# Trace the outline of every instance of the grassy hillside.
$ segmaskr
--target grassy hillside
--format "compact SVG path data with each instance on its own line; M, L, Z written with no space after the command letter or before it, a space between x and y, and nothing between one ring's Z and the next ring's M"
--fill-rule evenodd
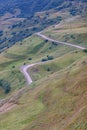
M87 57L86 59L85 57L80 60L74 64L68 70L66 69L60 73L59 74L56 70L56 73L50 74L50 76L43 78L41 81L37 81L37 85L33 86L36 87L29 90L17 101L16 106L15 108L11 110L4 114L0 115L0 128L3 130L9 130L13 129L13 130L17 129L28 130L36 130L41 129L39 130L44 130L44 128L47 130L59 129L60 130L66 129L69 130L73 129L80 130L78 129L86 130L87 126L86 121L86 115L87 104L86 100L87 92L86 94L87 87L86 89L87 84L86 80L87 76L86 69L87 71Z
M37 36L33 36L31 37L30 37L26 39L22 42L17 43L17 44L12 47L8 49L0 55L1 60L0 63L0 70L1 76L0 74L0 79L4 79L8 80L11 84L12 90L17 89L15 88L19 89L24 86L25 80L21 80L23 79L23 77L19 71L20 67L21 66L25 64L29 64L37 62L41 62L43 58L47 57L47 55L51 55L55 58L53 59L60 57L65 54L70 52L74 50L75 49L70 47L58 45L58 46L53 45L52 43L46 42ZM16 85L15 83L16 81ZM84 53L83 54L84 56Z
M78 16L74 17L68 18L58 25L53 26L44 32L44 34L54 39L58 39L57 40L71 43L86 47L87 47L87 37L86 39L87 33L87 21L86 17L83 17Z
M86 130L87 126L86 121L86 110L87 108L86 103L87 105L86 98L87 94L86 91L87 81L86 83L87 73L86 71L87 67L87 54L82 51L79 50L68 46L62 45L60 45L56 46L51 43L45 41L37 36L34 35L22 41L23 42L18 42L18 43L1 54L0 55L1 59L0 64L0 78L3 79L7 80L11 85L11 90L9 94L4 94L3 89L0 89L0 97L8 99L7 102L2 105L1 106L0 110L2 110L0 113L0 129L3 130L13 130L17 129L22 130L45 130L43 129L50 130L54 130L58 129L61 130L65 129L69 130L73 129L80 130L78 129ZM25 80L23 76L19 71L19 67L25 64L29 64L37 62L41 62L42 58L46 58L48 55L54 57L54 59L53 60L43 64L44 65L39 65L34 67L29 70L33 79L34 83L30 85L30 88L26 85ZM24 88L24 90L20 92L19 91ZM28 59L31 58L31 60Z
M0 12L0 16L1 15L7 11L13 13L14 13L15 9L20 9L20 11L21 11L19 15L21 16L19 17L25 17L35 13L36 12L37 12L41 11L46 10L57 7L58 5L64 2L64 0L53 0L55 1L51 0L52 1L48 0L43 0L45 1L39 0L35 1L29 0L30 1L26 0L27 1L22 0L16 1L18 0L12 0L14 1L8 0L4 0L6 1L1 1L1 4L0 9L3 11ZM3 8L6 6L7 6L7 9Z
M76 0L70 0L72 1L68 0L69 1L65 0L67 1L61 0L46 0L42 1L44 0L39 0L35 1L31 0L27 1L29 0L23 1L25 0L18 0L20 1L15 0L11 1L12 0L1 0L0 10L1 10L0 14L1 16L7 12L12 13L14 13L17 8L18 10L19 8L20 12L19 16L21 17L25 17L28 16L32 14L35 14L37 12L46 10L46 11L50 9L55 8L62 5L62 3L67 3L65 4L64 4L64 8L66 8L70 6L71 6L72 3L72 6L74 2L81 4L79 3L82 3L87 2L87 0L78 0L74 1ZM6 7L8 8L5 8Z
M84 1L82 0L78 1L78 0L71 1L71 0L66 1L62 0L43 0L45 1L39 0L35 1L29 0L23 1L25 0L18 0L20 1L15 0L11 1L12 0L8 0L6 1L2 1L0 7L0 28L0 52L4 50L2 49L8 48L17 42L35 33L36 32L43 30L43 29L55 24L59 24L60 22L65 20L65 19L70 17L80 15L82 18L83 16L83 15L87 14L87 1L85 0Z
M13 30L18 34L13 33L15 40L18 36L20 38L24 38L18 42L14 45L6 50L0 54L0 130L59 130L87 130L87 99L86 101L87 95L87 52L75 48L70 46L61 45L61 44L56 45L52 43L41 38L34 34L31 36L24 39L27 36L20 37L19 36L17 31L20 30L22 35L24 28L31 28L31 22L26 20L22 24L19 29L19 23L14 29L10 28L12 32ZM49 11L37 12L34 17L30 18L33 19L38 18L42 23L40 26L39 23L35 24L32 19L32 27L37 25L38 27L42 26L44 17L46 17L46 21L56 20L60 19L61 15L62 20L52 23L47 25L45 31L44 29L42 33L48 36L58 40L72 43L87 47L87 37L86 39L87 31L87 22L85 13L80 15L77 10L76 15L70 13L70 8L65 9L58 12L59 9L64 7L64 2L60 7L56 8L58 10L54 11L53 9ZM35 62L40 62L44 63L42 64L33 66L32 68L28 70L34 82L30 85L26 85L26 81L23 75L20 71L20 67L27 64L37 63ZM9 93L5 93L5 87L2 87L2 79L4 83L9 83L11 89L10 89ZM48 59L48 57L52 57L52 60L48 60L47 62L42 62L44 59ZM10 38L10 34L8 30L8 35ZM28 36L27 30L25 33ZM47 27L49 25L50 27Z

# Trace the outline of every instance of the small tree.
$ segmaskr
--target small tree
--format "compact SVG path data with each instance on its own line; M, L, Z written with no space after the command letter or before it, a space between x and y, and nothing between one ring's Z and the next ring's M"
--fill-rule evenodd
M14 68L15 68L15 64L14 66L11 67Z
M1 79L0 80L0 86L3 90L4 88L4 93L6 94L10 92L11 89L10 84L8 81Z
M50 71L52 70L49 68L47 68L48 73Z
M47 59L45 58L43 58L42 61L43 62L47 61Z
M4 35L3 34L3 31L1 29L0 31L0 36Z
M87 49L82 50L86 53L87 53Z
M28 60L32 60L32 58L28 58Z
M48 42L47 38L45 41L46 42Z
M20 45L23 45L22 41L21 43L20 41Z
M48 58L47 56L48 60L53 60L55 58L52 56L48 56Z

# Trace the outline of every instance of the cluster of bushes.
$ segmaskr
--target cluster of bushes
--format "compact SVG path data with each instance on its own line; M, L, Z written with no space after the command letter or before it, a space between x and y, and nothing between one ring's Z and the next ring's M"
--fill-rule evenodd
M4 35L3 34L3 32L1 29L0 33L0 37L1 36L3 35L3 37L3 39L1 39L0 44L2 44L2 48L0 48L1 49L5 48L6 46L7 48L12 46L13 45L17 42L22 40L27 37L32 35L34 33L38 32L51 25L53 25L59 23L62 19L61 15L60 17L59 15L58 17L53 19L49 19L46 17L40 18L42 17L36 16L32 16L30 20L30 18L25 18L27 19L20 22L16 23L11 26L10 27L8 32L9 34L9 36L5 35L7 36ZM18 32L16 31L17 29L18 31ZM48 42L48 40L45 41ZM6 43L6 44L3 43L7 42ZM27 27L28 24L28 29ZM32 25L32 29L31 27ZM11 38L10 36L11 34ZM6 38L7 37L7 40Z
M87 53L87 49L82 50L86 53Z
M11 89L10 84L9 82L3 79L0 79L0 88L2 88L3 89L5 94L8 94L9 93Z
M47 55L47 58L42 58L42 62L48 61L49 60L53 60L55 58L52 56Z
M31 56L29 59L28 57L28 60L32 60Z
M73 17L74 16L77 14L77 9L70 9L70 13Z
M0 31L0 36L4 35L3 34L3 31L1 29Z

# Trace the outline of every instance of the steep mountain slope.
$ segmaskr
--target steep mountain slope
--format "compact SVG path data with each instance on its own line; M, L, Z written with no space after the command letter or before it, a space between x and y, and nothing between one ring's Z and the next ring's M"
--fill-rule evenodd
M40 38L36 35L32 35L32 36L19 42L18 43L1 54L0 55L0 78L10 83L11 91L6 95L1 87L0 90L0 97L5 100L0 100L0 128L3 130L16 130L14 129L23 130L45 130L43 129L50 130L56 130L54 129L63 130L74 130L72 129L80 130L78 129L86 130L87 126L86 120L87 116L86 112L87 108L87 100L86 102L87 94L87 57L87 53L81 50L73 48L69 46L61 45L56 45L53 43L44 40ZM34 82L29 86L26 85L25 79L19 71L20 66L27 64L31 64L36 62L40 62L44 59L49 56L53 56L53 60L43 64L44 65L37 65L31 68L29 72ZM51 34L51 30L53 34L53 32L50 28L46 28L44 32L50 30L50 36ZM62 21L60 27L62 26L61 31L62 36L62 29L67 30L62 25ZM83 24L83 22L79 24Z
M45 1L41 0L32 1L34 0L29 0L23 1L25 0L18 0L20 1L15 0L11 1L13 0L9 0L3 1L1 0L0 11L1 9L0 14L2 15L7 12L7 11L12 13L12 11L13 13L16 8L17 10L17 8L21 10L21 12L20 16L25 17L30 15L28 14L32 15L36 12L37 12L41 11L46 10L57 7L59 5L65 1L63 0L43 0Z
M20 1L14 0L1 0L0 8L1 6L3 11L0 18L1 25L0 38L1 49L6 46L6 50L0 54L0 130L87 130L87 67L87 50L82 50L75 48L71 46L67 46L62 44L55 44L55 42L51 42L40 37L33 33L43 30L41 33L50 37L57 40L73 43L80 46L87 47L87 16L86 12L87 0L67 0L67 2L63 0L58 7L59 0L32 0L18 0ZM26 79L20 71L20 67L27 64L32 64L37 62L45 64L38 64L29 69L28 71L33 81L31 85L26 85ZM30 16L32 12L33 10L32 16ZM8 8L6 9L4 7L4 6ZM9 12L7 14L6 10ZM32 8L29 6L32 5Z
M54 53L54 57L55 55L57 57L52 61L43 65L38 65L32 68L31 68L30 72L33 80L33 84L29 87L25 87L24 93L20 92L18 97L17 93L20 89L18 89L27 85L22 84L22 82L18 81L19 79L17 71L19 64L23 64L23 61L18 62L10 64L9 63L7 68L8 68L14 64L16 65L16 69L11 69L9 73L6 71L4 75L3 73L3 77L7 76L8 81L13 83L11 85L12 88L13 98L12 100L12 95L8 95L11 96L10 100L6 100L8 101L2 105L0 111L0 128L3 130L16 130L14 129L23 130L45 130L43 129L50 130L74 130L72 129L80 130L78 129L86 130L87 126L86 118L87 118L86 109L87 111L87 100L86 102L87 94L87 62L87 57L86 53L79 51L78 52L74 51L73 52L71 48L68 48L61 46L56 47L51 50L47 49L47 45L49 48L50 44L46 43L45 45L41 47L41 50L37 49L36 57L33 61L38 57L39 58L44 55L40 52L42 51L47 55L48 52L52 54ZM11 54L13 53L14 54L16 49L17 54L23 53L23 50L18 51L20 46L16 45L12 48L10 48L5 56L8 55L8 58L16 58ZM23 44L23 48L21 45L21 49L24 49L25 54L26 56L26 50L25 41ZM5 64L5 63L1 65L3 69ZM12 78L14 78L15 79L14 84ZM30 39L26 39L28 43ZM43 43L39 41L39 45ZM14 89L16 89L15 93L14 94ZM28 51L30 47L26 49ZM35 38L35 42L36 40L38 38ZM11 72L14 71L14 74ZM33 40L34 42L34 37Z
M45 1L41 0L34 1L32 0L25 0L27 1L21 0L18 1L16 0L11 1L13 0L3 0L5 1L1 0L0 0L1 4L0 5L0 13L1 15L7 12L14 12L17 8L21 10L21 12L20 16L21 16L25 17L29 15L29 14L32 15L36 12L43 11L43 10L47 10L60 6L62 3L67 2L67 3L70 2L87 2L87 0L65 0L67 1L63 0L43 0ZM67 5L70 6L70 5L71 4Z
M20 1L15 0L11 1L12 0L8 0L6 1L1 1L0 8L0 45L0 51L3 51L3 48L7 48L11 46L16 43L16 42L21 40L33 34L34 33L42 30L48 26L52 26L51 25L60 23L60 21L65 19L65 17L61 14L66 13L67 15L67 17L73 16L80 15L82 16L86 14L87 10L87 1L85 0L79 0L81 1L75 0L66 0L68 1L62 0L36 0L38 1L29 0L23 1L25 0L18 0ZM50 18L49 15L52 14L57 17L54 17ZM56 16L55 14L59 12L60 10L61 12L60 14ZM40 12L42 15L39 15ZM42 10L42 13L41 12Z

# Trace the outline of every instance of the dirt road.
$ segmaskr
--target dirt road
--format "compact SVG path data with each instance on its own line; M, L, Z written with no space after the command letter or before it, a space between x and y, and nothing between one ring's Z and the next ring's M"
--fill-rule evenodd
M61 44L73 47L83 50L87 48L80 46L73 44L65 42L60 42L62 41L55 40L46 36L42 34L40 33L42 32L39 32L35 34L41 37L46 40L57 43L57 44Z

